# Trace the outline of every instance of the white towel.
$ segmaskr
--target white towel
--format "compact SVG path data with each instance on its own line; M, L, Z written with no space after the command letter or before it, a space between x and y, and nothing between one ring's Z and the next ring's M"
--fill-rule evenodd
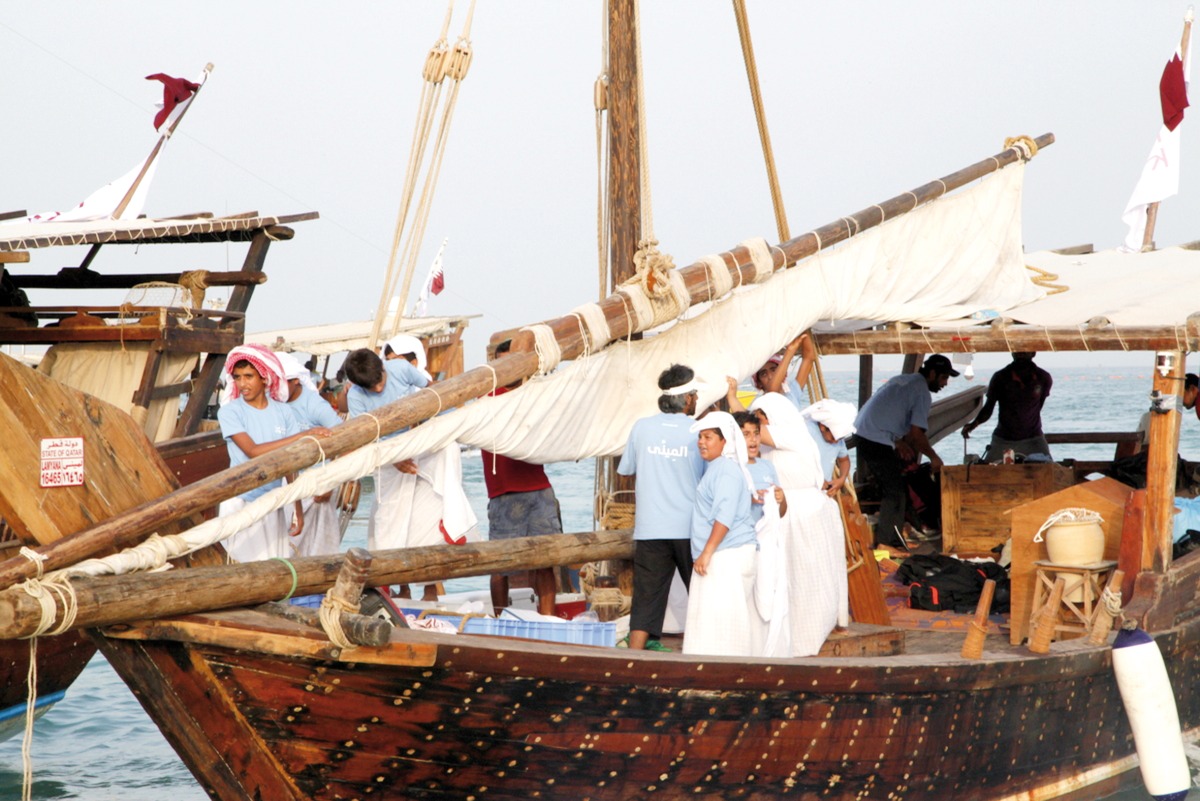
M441 450L418 458L418 475L399 472L393 465L385 465L376 472L376 502L368 529L368 546L369 550L437 545L466 536L470 539L477 521L462 486L460 453L457 444L452 443Z
M791 656L788 592L788 573L783 544L784 528L779 513L779 506L775 499L773 491L768 490L763 501L763 516L756 525L758 549L757 559L758 567L755 583L755 605L760 617L766 624L761 656L783 658Z

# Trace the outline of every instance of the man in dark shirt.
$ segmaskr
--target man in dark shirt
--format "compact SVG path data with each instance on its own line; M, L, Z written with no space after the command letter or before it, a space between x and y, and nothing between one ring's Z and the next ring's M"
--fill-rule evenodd
M484 477L488 495L489 540L513 539L519 537L562 533L560 509L552 487L542 465L524 462L481 449ZM552 567L528 571L529 582L537 598L538 612L552 616L556 609L556 580ZM496 614L509 605L509 574L496 574L491 577L490 590ZM505 340L496 347L496 356L509 352L511 340ZM491 395L501 395L519 386L519 382L492 391Z
M990 443L984 454L985 461L1000 461L1004 452L1011 449L1016 454L1027 457L1033 454L1044 454L1046 458L1050 458L1050 451L1042 430L1041 410L1052 388L1052 378L1049 373L1034 364L1035 352L1013 352L1013 361L993 375L988 386L986 401L976 418L961 430L964 438L990 418L996 405L1000 406L998 422Z

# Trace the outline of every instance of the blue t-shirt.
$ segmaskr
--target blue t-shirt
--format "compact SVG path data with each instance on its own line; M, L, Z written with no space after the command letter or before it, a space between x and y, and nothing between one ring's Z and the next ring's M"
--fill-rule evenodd
M926 378L920 372L893 377L872 396L859 412L854 424L859 437L880 444L893 446L895 441L908 434L912 426L928 429L928 416L931 403L931 395Z
M717 548L718 551L750 544L756 542L756 534L752 518L750 494L740 467L734 460L719 457L708 463L707 469L696 490L696 498L691 517L691 550L694 559L700 556L708 541L715 522L723 523L729 529Z
M352 418L374 410L394 401L398 400L428 385L429 381L425 374L404 359L393 359L384 361L386 380L384 387L380 392L373 392L351 384L347 397L348 418Z
M617 472L622 475L636 475L635 491L636 507L634 540L671 539L685 539L689 537L696 487L704 471L704 464L697 449L697 435L689 431L693 421L688 415L660 413L637 421L633 427Z
M300 420L310 428L320 426L328 428L332 428L342 423L342 419L320 395L306 387L302 387L302 392L294 401L290 401L288 405Z
M777 472L772 463L760 457L755 461L746 465L757 490L766 490L771 487L780 485ZM764 513L762 504L752 502L751 507L752 522L756 524L762 517Z
M845 440L838 440L831 444L826 441L817 422L806 418L808 429L811 436L817 447L825 481L832 481L834 468L838 459L849 455Z
M306 430L288 404L269 399L266 408L260 410L251 406L240 397L219 408L218 419L222 434L226 441L231 467L246 463L251 458L231 439L236 434L245 433L258 445L269 443L299 433ZM239 496L247 502L252 501L272 489L282 486L282 478L248 491Z

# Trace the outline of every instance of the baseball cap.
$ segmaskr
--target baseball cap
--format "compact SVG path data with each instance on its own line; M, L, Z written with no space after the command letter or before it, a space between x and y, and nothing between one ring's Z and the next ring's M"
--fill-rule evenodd
M930 356L924 361L923 368L932 370L942 374L946 374L952 377L958 377L961 373L954 369L950 361L946 356L939 354L935 354Z

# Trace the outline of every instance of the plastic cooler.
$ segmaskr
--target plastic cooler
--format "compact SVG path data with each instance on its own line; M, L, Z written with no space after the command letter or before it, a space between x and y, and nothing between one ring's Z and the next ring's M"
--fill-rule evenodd
M461 633L523 638L570 644L614 647L616 643L616 625L610 622L584 621L558 621L526 620L515 617L503 617L497 618L438 614L433 616L447 621L458 627Z

